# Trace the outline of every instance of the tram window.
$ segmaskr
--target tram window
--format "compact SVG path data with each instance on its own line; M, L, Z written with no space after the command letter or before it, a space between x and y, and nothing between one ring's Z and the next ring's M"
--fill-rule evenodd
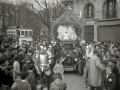
M12 37L10 38L13 38L13 34L9 35Z
M20 30L16 30L16 33L19 38L20 36Z
M29 32L29 36L32 36L32 32L30 30Z
M15 38L15 34L13 34L13 38Z
M21 31L21 35L24 35L24 31Z
M25 31L25 36L28 36L28 31Z

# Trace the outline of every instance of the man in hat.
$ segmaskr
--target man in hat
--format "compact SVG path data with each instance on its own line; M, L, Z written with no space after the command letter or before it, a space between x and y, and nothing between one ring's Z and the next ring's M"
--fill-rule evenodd
M101 63L99 58L98 55L99 52L95 49L94 48L93 54L90 59L90 80L91 86L91 90L99 90L101 85L101 78L102 80L101 75L101 70L104 70L104 68Z

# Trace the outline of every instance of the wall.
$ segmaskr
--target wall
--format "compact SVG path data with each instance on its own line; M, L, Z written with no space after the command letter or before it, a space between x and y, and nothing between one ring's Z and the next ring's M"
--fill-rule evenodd
M103 6L106 1L107 0L74 0L73 5L74 6L72 6L71 2L70 4L68 0L68 2L69 6L73 7L73 14L75 16L77 16L77 18L81 18L80 17L81 12L83 16L85 7L88 3L92 3L93 4L95 9L94 8L95 12L94 10L95 17L92 19L80 19L83 21L80 22L79 20L79 24L81 28L81 39L84 39L84 36L85 32L84 34L85 26L90 25L94 25L94 41L97 41L97 36L98 32L97 34L98 29L98 25L99 26L104 22L104 24L110 25L114 25L118 24L118 23L120 20L116 20L119 19L120 17L120 0L117 0L117 5L118 9L117 7L118 14L116 19L115 18L113 22L113 19L110 19L110 21L106 21L106 24L104 21L103 14ZM97 22L100 20L102 22Z
M97 31L98 27L99 26L101 25L96 22L99 20L103 20L104 19L103 16L103 6L106 0L81 0L83 1L80 0L79 3L74 2L73 6L74 4L73 10L74 8L73 12L74 10L73 14L79 14L77 15L81 14L77 11L81 11L83 13L84 13L85 5L86 7L87 3L92 3L94 5L95 11L95 18L93 19L84 19L84 26L90 25L94 25L94 40L97 41L97 33L98 29ZM118 14L116 19L119 19L120 17L120 0L117 0L117 2L118 6L117 4L118 9L117 7L118 13ZM116 24L114 25L118 24L119 21L117 20L116 20L109 22L107 20L106 24L111 25ZM84 28L85 27L81 28L84 29ZM83 29L82 31L84 31ZM79 7L79 10L78 9ZM83 33L84 35L84 32Z

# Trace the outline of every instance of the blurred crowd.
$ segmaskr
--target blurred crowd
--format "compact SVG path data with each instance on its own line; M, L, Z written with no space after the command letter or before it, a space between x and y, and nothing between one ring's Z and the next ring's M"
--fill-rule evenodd
M62 73L64 72L62 66L63 68L62 63L58 62L60 61L55 59L58 57L56 57L57 51L59 48L55 41L53 40L47 42L44 40L38 40L30 42L28 42L24 40L22 43L22 45L19 45L19 41L16 40L4 41L1 40L0 47L0 90L66 90L67 86L62 80L63 80L63 76ZM44 59L50 59L43 63L46 64L48 63L48 65L44 67L44 69L43 71L40 67L40 54L44 55L42 56L49 55L47 56L49 57ZM54 66L55 64L55 68ZM61 70L63 71L60 71Z
M93 90L119 90L120 88L120 77L120 45L119 43L115 44L114 43L110 41L99 42L93 42L87 41L89 42L82 41L77 44L74 49L68 50L68 52L66 55L66 50L64 50L64 48L61 49L62 46L54 39L50 41L42 40L37 40L30 42L28 42L24 40L21 45L19 45L19 41L15 40L5 41L0 40L0 90L65 90L67 89L67 85L63 82L64 78L64 63L63 63L65 58L71 59L71 56L74 61L78 61L80 62L75 65L79 64L78 71L79 74L83 75L83 76L85 80L85 86L83 87ZM47 65L43 68L39 68L41 63ZM44 56L43 61L44 62L39 62L42 60L40 55L42 54ZM45 55L49 56L47 57L47 59Z
M83 87L87 88L86 87L91 90L120 90L120 77L119 79L120 75L120 44L118 43L116 43L116 44L110 41L106 42L106 41L102 42L87 42L85 46L86 50L85 48L85 60L84 73L83 75L85 79L85 86Z

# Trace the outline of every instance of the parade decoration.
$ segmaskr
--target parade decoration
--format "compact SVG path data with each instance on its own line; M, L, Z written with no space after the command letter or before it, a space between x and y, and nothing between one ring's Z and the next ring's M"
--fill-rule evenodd
M60 25L63 26L71 26L75 27L75 31L78 37L82 36L81 35L81 28L78 21L76 19L72 14L71 11L72 13L71 9L68 8L70 7L66 7L66 10L59 19L56 20L54 28L54 36L57 37L58 35L58 28Z

